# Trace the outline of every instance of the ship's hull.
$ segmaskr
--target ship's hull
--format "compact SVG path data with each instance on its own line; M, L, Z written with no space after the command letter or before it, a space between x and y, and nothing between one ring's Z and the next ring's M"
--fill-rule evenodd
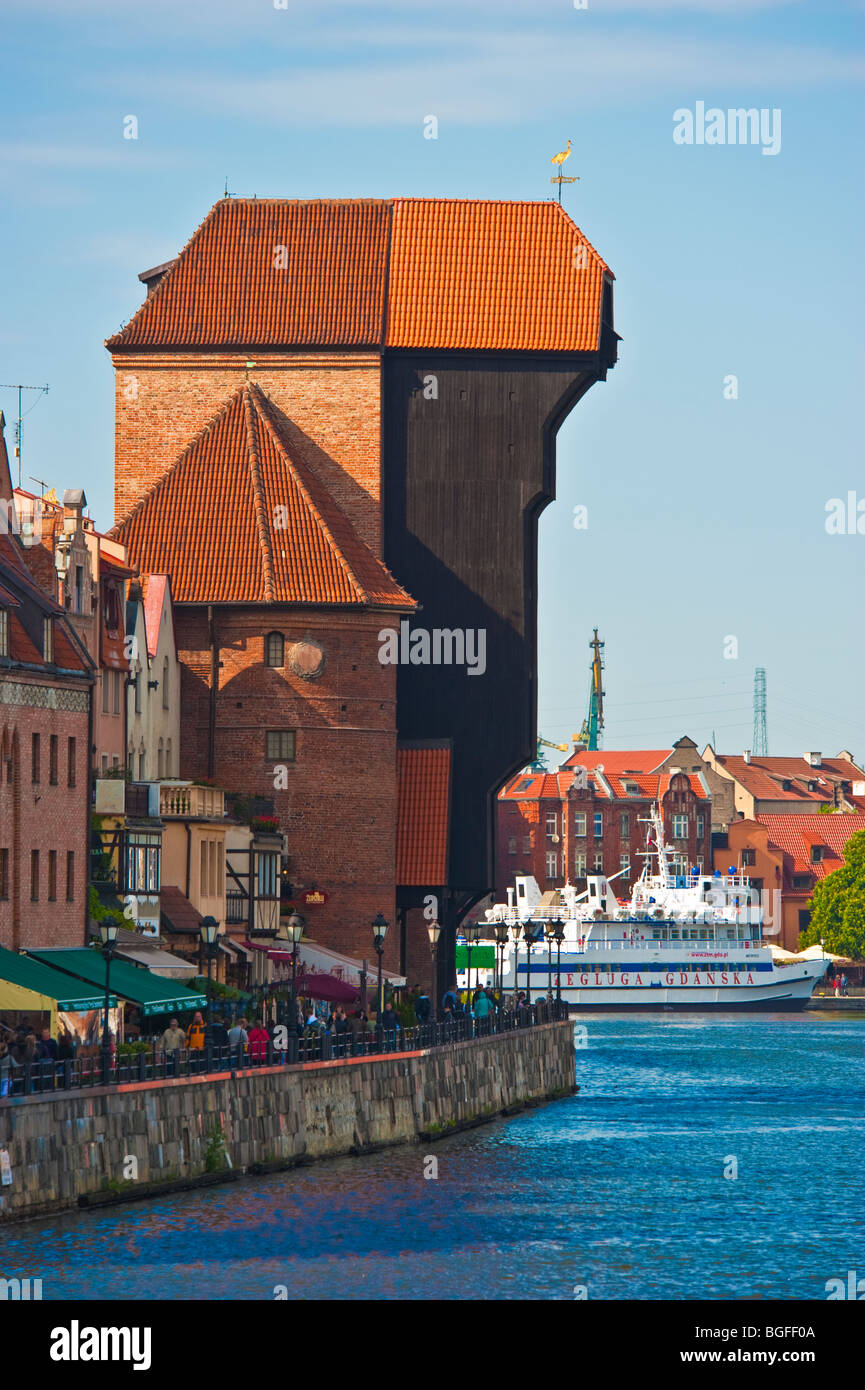
M562 962L560 978L553 963L552 979L546 962L532 961L531 990L532 1000L552 994L568 1004L573 1012L596 1010L784 1011L804 1009L817 982L825 973L826 963L820 959L781 967L765 959L766 951L748 951L734 960L688 960L689 969L671 968L654 953L623 953L615 969L592 970L581 960ZM517 988L525 991L527 979L524 958L518 969ZM512 961L504 976L505 992L513 989Z

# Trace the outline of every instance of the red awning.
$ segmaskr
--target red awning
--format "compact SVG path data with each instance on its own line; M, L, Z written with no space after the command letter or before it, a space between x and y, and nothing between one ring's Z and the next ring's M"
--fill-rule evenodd
M329 975L304 974L297 977L296 987L298 994L311 998L333 1002L356 1002L360 997L360 990L346 982Z

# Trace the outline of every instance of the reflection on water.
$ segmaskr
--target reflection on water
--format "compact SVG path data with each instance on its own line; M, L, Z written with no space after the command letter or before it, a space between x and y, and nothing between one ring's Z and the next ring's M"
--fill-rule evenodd
M577 1052L579 1096L430 1146L438 1161L438 1179L424 1179L424 1148L406 1147L97 1213L83 1212L13 1227L0 1236L3 1276L42 1277L44 1298L273 1299L275 1286L287 1284L291 1298L572 1298L575 1284L586 1285L589 1298L824 1298L826 1280L864 1266L862 1144L865 1127L865 1019L807 1014L754 1017L584 1016L588 1044ZM729 1154L738 1158L738 1180L722 1177Z

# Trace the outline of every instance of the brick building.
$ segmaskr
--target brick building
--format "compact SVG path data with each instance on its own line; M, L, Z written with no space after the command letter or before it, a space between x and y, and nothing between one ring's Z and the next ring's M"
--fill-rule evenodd
M543 891L571 882L583 888L587 874L602 873L615 879L617 897L626 897L643 868L647 814L655 802L661 806L667 838L682 873L694 866L708 867L711 857L711 795L702 769L691 770L693 741L682 738L672 750L606 751L577 750L556 773L518 773L499 794L496 895L503 902L516 874L532 874Z
M296 201L225 199L216 204L178 258L142 275L148 298L108 346L116 369L116 534L142 569L170 574L177 611L178 651L184 668L181 775L214 776L226 789L271 796L289 844L292 883L328 894L314 920L329 944L359 956L370 951L369 921L380 911L400 927L388 934L387 963L423 961L423 899L434 895L445 930L440 959L449 974L458 919L491 886L494 790L533 748L536 692L536 523L554 492L556 430L573 406L616 360L611 272L557 204L431 199ZM449 748L445 820L446 846L422 865L409 854L411 880L396 893L398 834L425 822L429 792L409 776L403 785L417 804L398 810L398 744ZM483 631L488 640L485 679L468 679L465 664L382 666L379 635L419 605L430 628Z
M0 527L0 946L13 950L43 946L82 946L86 940L87 876L89 812L88 783L92 663L63 609L40 589L27 569L17 521ZM13 493L0 414L0 499L4 519L14 520Z
M865 812L810 814L798 811L788 814L764 814L755 819L739 818L731 824L723 845L715 849L714 866L725 872L730 864L749 876L754 887L767 893L780 891L780 923L776 920L773 899L764 897L764 929L780 927L780 931L773 931L771 939L790 951L798 949L800 933L806 929L811 916L808 905L816 883L843 865L845 846L852 835L865 829Z
M733 808L730 820L743 816L749 819L765 815L814 815L824 805L834 810L851 812L865 811L865 771L854 762L852 753L844 749L835 757L825 759L819 751L811 751L798 756L757 756L747 750L741 755L716 755L710 743L702 755L716 782L729 788Z

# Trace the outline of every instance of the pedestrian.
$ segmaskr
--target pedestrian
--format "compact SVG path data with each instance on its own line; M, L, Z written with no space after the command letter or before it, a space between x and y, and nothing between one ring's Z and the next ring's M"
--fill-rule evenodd
M159 1041L159 1047L166 1057L166 1067L168 1074L175 1075L177 1064L177 1056L186 1043L186 1034L179 1026L177 1018L172 1018L168 1027L163 1033Z
M841 977L836 974L834 977L834 997L839 998L841 994Z
M472 1007L475 1018L485 1021L489 1016L491 1009L490 999L484 989L478 987L476 992L472 1001Z
M419 1024L425 1024L430 1021L431 1009L431 1001L428 995L425 991L420 991L415 999L414 1008L416 1018Z
M229 1045L228 1038L228 1031L225 1026L224 1022L217 1017L209 1026L209 1038L210 1044L219 1059L223 1057L227 1051Z
M449 1007L454 1016L458 1008L458 999L455 991L450 989L443 994L442 1005L443 1011Z
M59 1062L62 1062L74 1060L75 1054L75 1049L72 1035L68 1032L64 1031L59 1034L57 1046L57 1057Z
M58 1055L58 1047L57 1043L51 1036L50 1028L46 1027L41 1031L41 1039L38 1045L38 1054L40 1060L49 1060L53 1062L57 1061Z
M848 977L846 976L846 972L842 972L840 983L841 985L841 992L843 996L847 996L848 990Z
M241 1017L228 1031L228 1042L231 1053L240 1055L244 1052L249 1042L249 1038L246 1026L247 1022L246 1017Z
M392 1001L388 1001L382 1013L381 1020L381 1025L387 1048L396 1047L397 1036L401 1025L398 1015L393 1007Z
M15 1064L14 1060L5 1041L0 1041L0 1099L4 1098L11 1094L12 1089L13 1071Z
M254 1064L260 1064L266 1060L268 1044L270 1040L267 1032L260 1020L255 1022L248 1036L250 1057Z
M196 1011L186 1033L186 1045L189 1050L204 1050L206 1035L206 1029L201 1011Z

